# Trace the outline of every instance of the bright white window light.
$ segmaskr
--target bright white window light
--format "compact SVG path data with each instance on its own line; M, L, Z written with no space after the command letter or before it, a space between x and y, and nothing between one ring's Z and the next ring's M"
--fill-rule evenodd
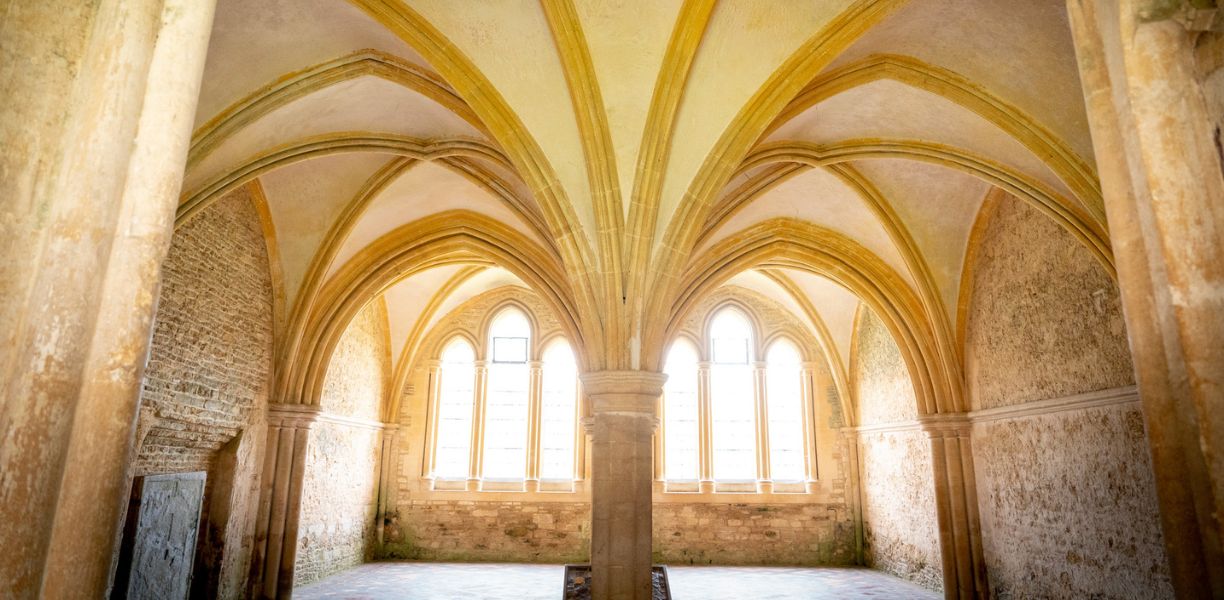
M472 433L473 397L475 376L474 367L475 352L470 344L462 338L456 337L445 346L441 359L437 429L437 442L435 466L435 476L446 479L464 479L468 477Z
M666 480L698 480L699 474L698 352L687 340L679 340L672 345L667 357L664 370L668 377L664 389L664 437L665 476Z
M549 344L543 355L542 370L540 429L540 455L539 472L542 480L572 480L574 475L574 456L577 412L577 372L574 355L569 344L562 339Z
M772 343L767 353L766 392L768 418L770 474L773 481L795 482L804 480L803 424L802 377L801 357L797 348L788 340L783 339Z
M490 328L490 347L492 351L488 367L484 438L483 477L488 479L520 480L525 478L530 376L527 351L530 347L531 329L526 316L517 308L505 308L497 315Z

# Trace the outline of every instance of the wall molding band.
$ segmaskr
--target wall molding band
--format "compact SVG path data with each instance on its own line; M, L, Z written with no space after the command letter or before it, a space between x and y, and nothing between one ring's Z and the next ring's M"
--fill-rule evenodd
M1067 396L969 412L925 416L915 420L866 425L845 429L857 433L881 433L946 430L980 423L1027 418L1075 410L1084 410L1140 402L1137 386L1132 385L1123 387L1100 390Z
M325 423L362 429L394 431L399 428L398 424L390 424L375 420L348 416L327 412L315 405L273 403L269 406L269 426L309 428L315 423Z
M975 423L1024 418L1074 410L1083 410L1139 402L1140 398L1137 387L1132 385L1123 387L1095 391L1068 396L976 411L970 412L970 420Z

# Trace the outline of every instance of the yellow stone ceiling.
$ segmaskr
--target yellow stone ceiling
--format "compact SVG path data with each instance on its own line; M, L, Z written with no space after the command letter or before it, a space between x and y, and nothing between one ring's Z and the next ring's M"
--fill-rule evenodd
M326 346L350 305L384 297L399 353L429 315L501 285L532 286L556 308L583 350L587 368L657 368L671 328L698 296L728 282L776 297L826 340L835 369L848 365L854 315L861 302L884 316L912 364L955 382L960 377L953 334L973 223L987 193L1033 204L1076 235L1108 271L1112 269L1075 61L1063 0L470 0L219 0L179 219L243 184L261 189L281 264L286 332L278 356L314 360L314 345ZM931 384L930 403L957 402L956 384ZM282 393L310 393L288 374Z

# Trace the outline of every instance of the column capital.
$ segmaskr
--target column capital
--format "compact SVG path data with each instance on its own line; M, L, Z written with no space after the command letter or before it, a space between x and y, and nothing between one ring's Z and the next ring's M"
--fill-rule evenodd
M918 418L921 427L930 438L949 437L968 437L971 425L967 413L939 413L941 414L923 415Z
M319 418L322 411L321 407L314 405L291 403L274 403L269 403L268 425L278 427L292 427L302 429L309 429Z
M657 402L663 391L663 386L667 379L667 375L656 372L636 370L627 371L601 371L585 373L580 376L585 393L591 400L592 412L596 414L604 412L625 412L640 413L653 416L657 413Z

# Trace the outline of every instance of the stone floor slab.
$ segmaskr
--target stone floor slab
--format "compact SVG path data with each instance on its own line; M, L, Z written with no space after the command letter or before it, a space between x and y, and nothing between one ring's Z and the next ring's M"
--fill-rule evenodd
M381 562L363 565L296 589L293 597L303 600L378 600L391 599L414 600L555 600L559 598L563 568L559 565L480 563ZM935 600L942 595L877 571L849 568L748 567L678 566L669 568L671 587L676 600L849 600L862 599Z

